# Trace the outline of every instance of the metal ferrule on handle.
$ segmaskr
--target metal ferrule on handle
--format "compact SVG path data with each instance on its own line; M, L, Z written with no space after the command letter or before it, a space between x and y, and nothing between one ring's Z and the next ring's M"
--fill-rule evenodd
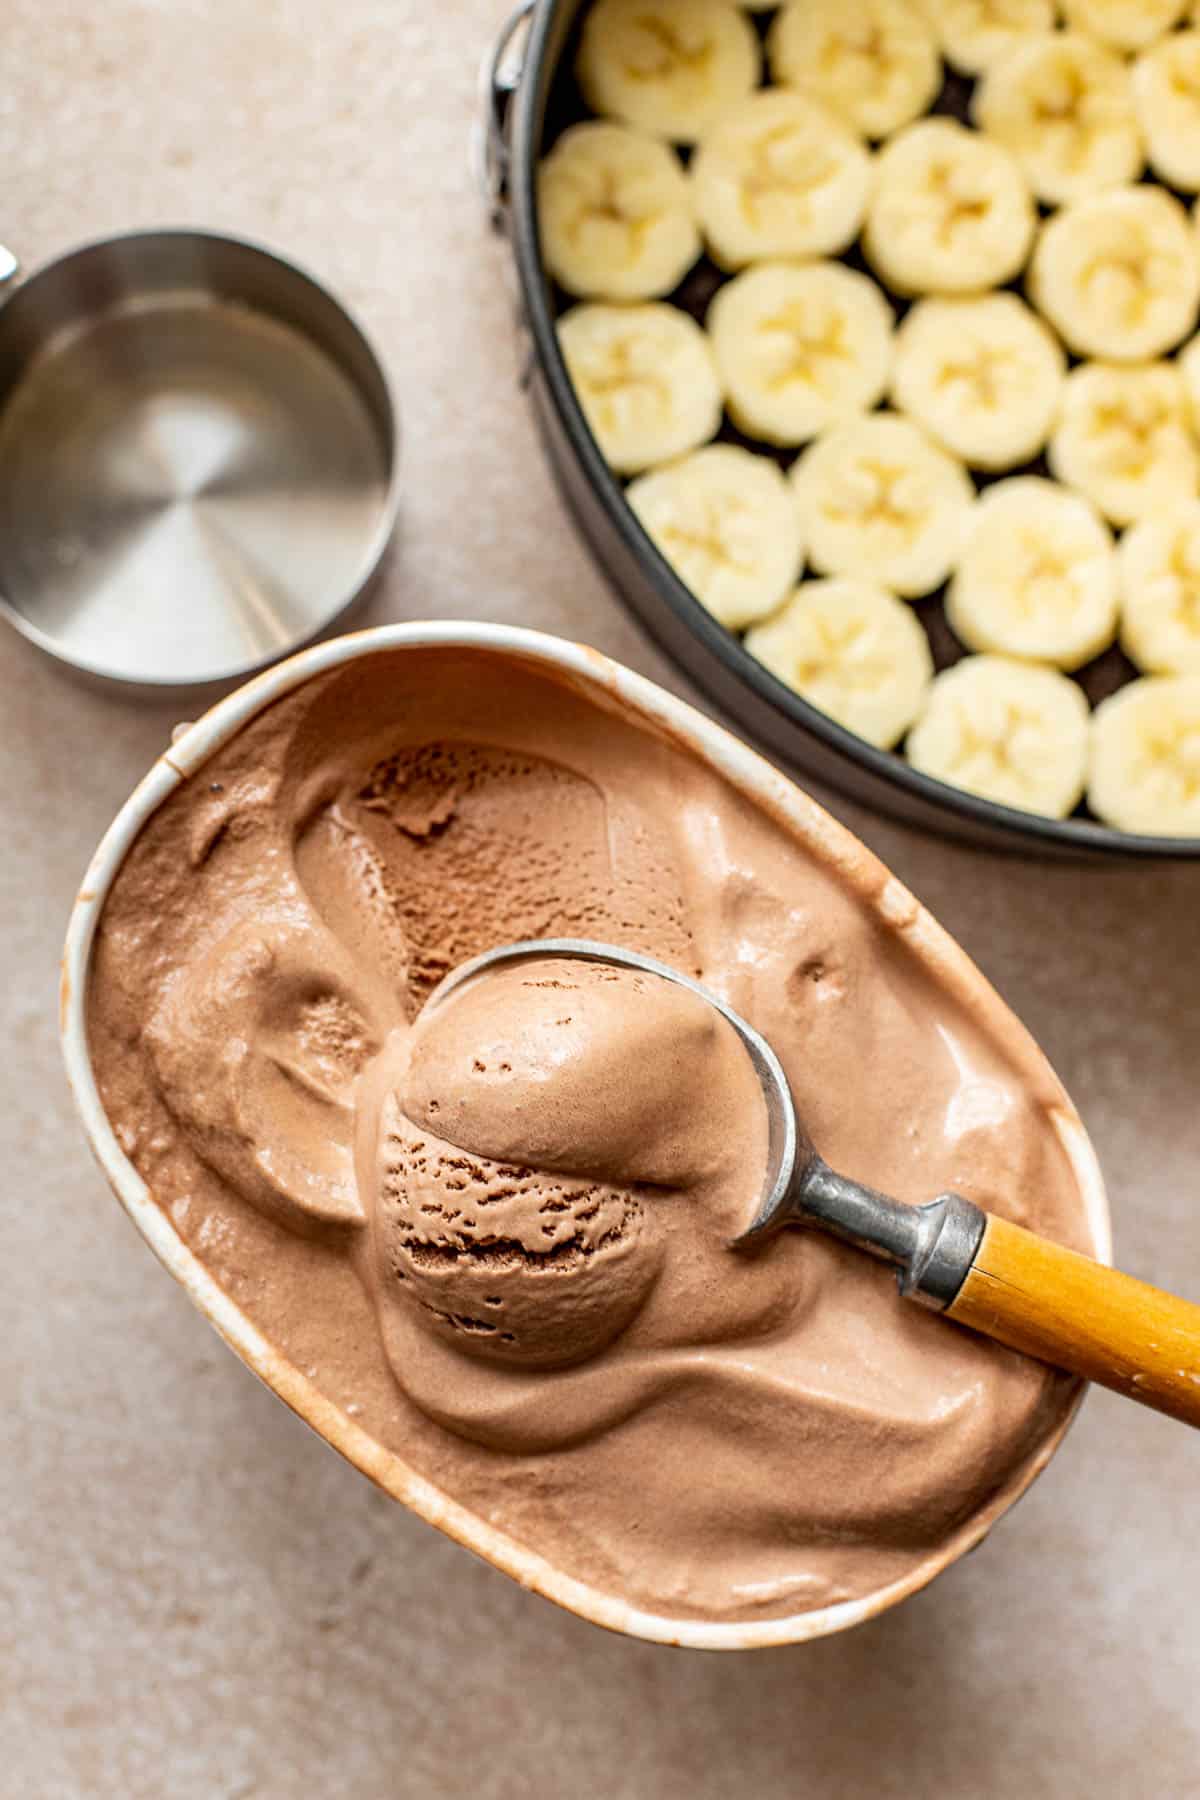
M946 1310L959 1294L985 1233L986 1215L964 1197L948 1192L921 1206L906 1205L833 1171L816 1155L797 1177L789 1210L794 1218L818 1224L831 1234L897 1267L901 1293L935 1310Z

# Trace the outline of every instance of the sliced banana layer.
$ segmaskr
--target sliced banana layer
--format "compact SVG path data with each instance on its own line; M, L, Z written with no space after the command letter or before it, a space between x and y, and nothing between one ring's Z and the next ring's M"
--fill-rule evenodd
M1049 32L1017 42L987 69L973 96L971 114L974 124L1017 157L1039 199L1057 205L1136 180L1146 160L1128 68L1119 56L1083 35Z
M1189 0L1059 0L1068 25L1118 50L1127 52L1143 49L1174 28L1184 14Z
M1171 349L1195 329L1200 302L1200 241L1180 202L1160 188L1142 185L1112 190L1074 203L1049 221L1043 229L1029 269L1030 297L1077 355L1121 362L1149 361Z
M1137 59L1131 75L1136 109L1154 173L1171 186L1193 194L1200 190L1200 31L1192 30L1172 34Z
M557 331L567 369L589 425L608 464L620 474L634 474L697 448L715 435L721 420L721 393L707 335L687 314L669 305L654 303L625 307L583 303L572 308L558 320Z
M1093 714L1087 800L1093 812L1106 823L1126 831L1152 835L1200 837L1200 675L1183 676L1153 676L1134 681L1103 702Z
M712 445L641 477L627 488L627 500L649 535L691 591L721 624L738 630L774 611L797 580L802 560L800 523L786 480L772 460L729 445Z
M742 100L757 86L762 69L758 37L742 13L727 0L594 0L585 17L576 71L584 97L591 109L677 143L692 144L728 109Z
M538 168L537 192L543 254L548 270L567 292L578 297L624 301L657 298L672 291L701 253L700 235L692 214L691 192L681 164L673 151L658 140L624 126L590 120L567 129Z
M1193 499L1200 481L1200 459L1189 426L1186 389L1180 371L1169 362L1137 365L1083 364L1072 371L1064 385L1060 415L1048 448L1049 467L1058 480L1087 497L1114 524L1122 526Z
M766 263L743 272L717 291L708 311L707 324L730 417L745 434L782 447L802 444L830 425L871 409L881 399L891 371L893 315L878 287L867 277L836 263Z
M919 0L919 8L940 42L943 53L954 68L967 75L978 75L1025 37L1050 31L1055 23L1055 0Z
M777 615L747 634L746 648L788 686L840 724L881 749L891 748L906 732L922 709L934 671L926 635L911 610L884 589L863 581L836 579L806 582Z
M984 655L968 657L935 678L924 714L910 734L906 748L910 764L924 772L989 800L1053 818L1065 818L1079 802L1085 786L1088 748L1088 707L1082 692L1073 681L1055 671L1000 656Z
M916 425L893 414L879 413L838 426L808 448L793 467L791 475L811 564L822 573L849 576L876 583L908 598L932 592L945 580L968 533L975 493L962 465L938 448Z
M1013 293L997 293L973 298L922 300L912 307L897 333L891 395L896 405L922 425L937 442L974 468L994 472L1010 469L1040 454L1056 418L1066 364L1060 345L1042 321Z
M1115 556L1111 534L1090 503L1043 478L1013 477L989 488L978 501L969 535L947 594L945 614L954 632L969 649L1054 664L1069 671L1079 667L1110 645L1116 632L1118 599Z
M875 191L868 208L863 247L870 265L887 285L900 294L977 292L1007 282L1023 268L1033 240L1036 216L1027 182L1014 158L1004 148L944 117L912 124L890 141L877 159Z
M1139 524L1125 534L1117 551L1121 598L1121 643L1128 656L1145 672L1200 675L1200 502L1193 500L1175 511Z
M924 113L935 98L941 83L941 64L933 32L915 6L899 0L788 0L773 22L768 39L768 53L773 79L781 85L811 91L866 138L881 139Z
M783 90L761 90L728 113L704 137L690 164L695 208L714 261L730 270L761 259L828 255L845 249L859 233L871 185L871 160L863 145L827 108L804 94Z

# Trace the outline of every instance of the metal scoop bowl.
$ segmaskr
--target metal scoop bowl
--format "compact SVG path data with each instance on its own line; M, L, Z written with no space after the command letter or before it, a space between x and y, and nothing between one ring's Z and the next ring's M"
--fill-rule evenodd
M517 962L568 958L631 969L682 985L712 1006L739 1035L760 1080L768 1114L768 1148L760 1204L731 1249L754 1250L787 1225L815 1226L896 1267L902 1295L1011 1347L1200 1427L1200 1308L986 1212L962 1196L948 1192L918 1206L901 1203L830 1168L816 1151L797 1116L787 1075L767 1040L718 996L680 972L640 953L596 941L547 938L499 946L456 968L433 991L426 1006L433 1007L462 985Z

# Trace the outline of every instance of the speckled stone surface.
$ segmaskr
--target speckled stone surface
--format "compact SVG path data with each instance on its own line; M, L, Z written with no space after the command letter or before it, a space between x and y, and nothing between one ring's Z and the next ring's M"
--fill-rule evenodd
M529 1596L386 1501L315 1439L228 1354L136 1238L86 1155L59 1070L53 989L61 935L80 871L113 812L164 744L174 715L79 689L8 631L0 631L0 961L7 1085L0 1144L4 1175L0 1464L0 1795L13 1800L253 1800L402 1796L484 1800L857 1800L1051 1800L1181 1800L1200 1793L1199 1435L1096 1393L1049 1473L982 1549L905 1607L836 1641L734 1658L664 1651L610 1637ZM505 8L496 0L338 0L0 0L0 231L31 265L87 237L139 223L197 222L262 236L310 264L358 307L386 354L404 406L404 522L373 617L460 615L518 621L583 638L686 693L590 564L553 489L520 396L502 248L485 236L464 155L479 52ZM1106 1166L1125 1266L1200 1298L1200 870L1113 872L1023 865L939 844L837 802L836 807L956 933L1042 1040L1079 1102Z

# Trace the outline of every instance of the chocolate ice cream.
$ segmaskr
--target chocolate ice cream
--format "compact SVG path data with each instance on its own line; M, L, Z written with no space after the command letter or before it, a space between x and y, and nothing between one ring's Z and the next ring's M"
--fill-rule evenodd
M950 948L937 961L913 943L914 904L875 862L761 809L686 749L541 666L457 648L381 652L313 679L255 717L155 812L126 856L99 923L89 1003L90 1050L118 1140L186 1241L261 1333L378 1442L493 1527L594 1589L675 1619L744 1620L791 1615L932 1573L1024 1482L1077 1391L1066 1378L905 1305L884 1270L835 1242L795 1231L753 1256L730 1254L728 1240L754 1212L766 1130L755 1077L733 1033L683 990L573 963L510 968L422 1010L442 974L490 945L546 935L600 938L644 951L707 983L773 1042L818 1150L846 1173L915 1203L949 1188L1080 1249L1093 1249L1084 1197L1062 1141L1074 1114L1034 1044Z
M690 1207L728 1216L731 1237L752 1206L765 1164L766 1116L757 1078L735 1033L703 1000L654 976L576 961L544 961L482 975L422 1015L413 1031L399 1033L367 1080L363 1107L362 1187L371 1197L381 1281L394 1285L414 1329L404 1333L402 1315L393 1321L398 1375L421 1357L421 1328L468 1356L535 1369L579 1363L619 1337L642 1308L660 1272L671 1222Z

